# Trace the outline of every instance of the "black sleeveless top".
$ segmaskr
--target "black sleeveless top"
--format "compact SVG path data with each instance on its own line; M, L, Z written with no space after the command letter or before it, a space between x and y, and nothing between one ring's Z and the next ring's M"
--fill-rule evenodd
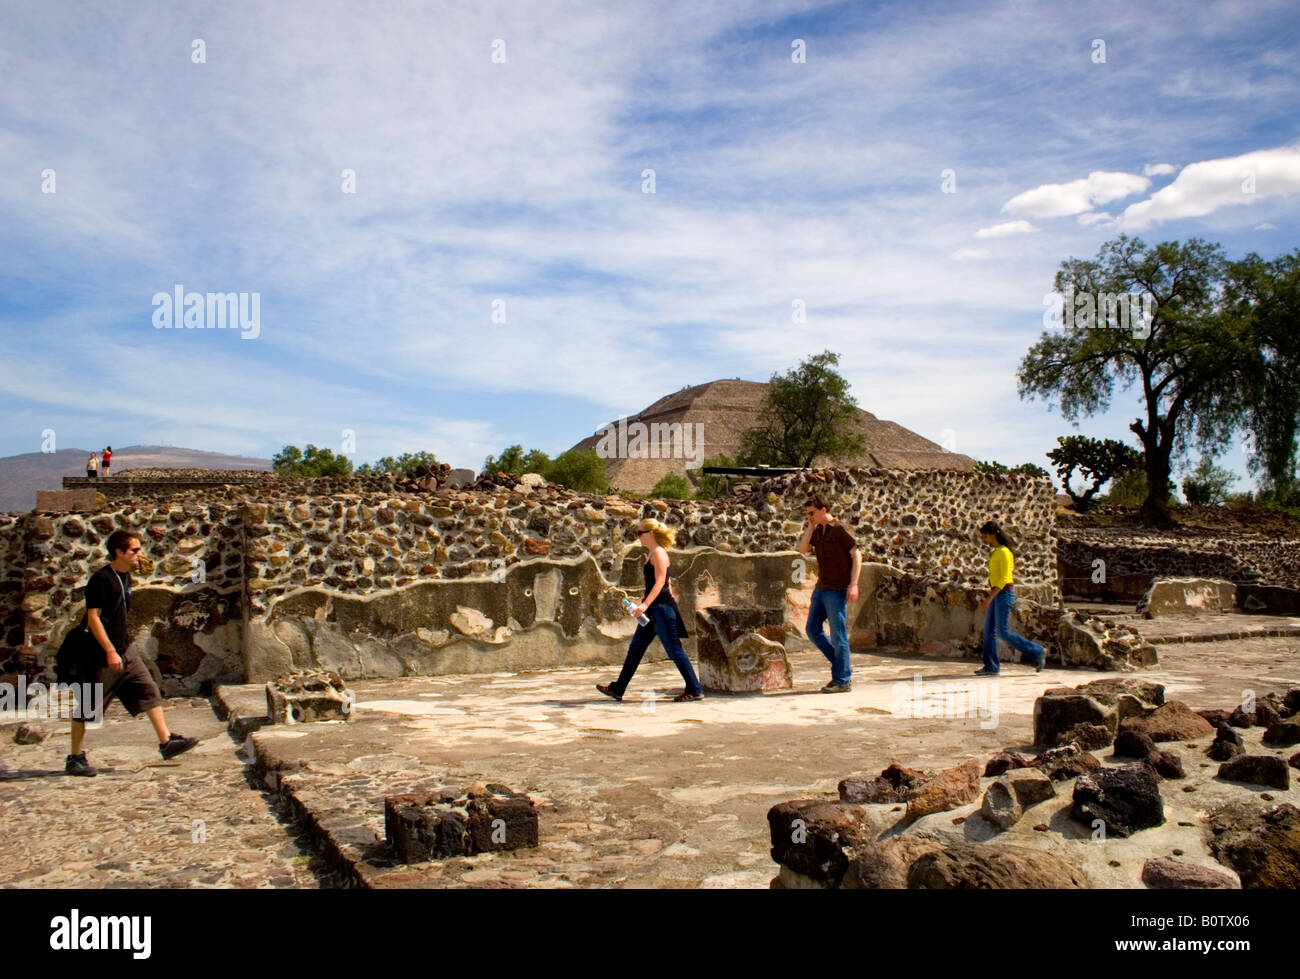
M690 637L684 619L673 598L669 586L672 575L666 574L664 585L648 609L652 609L659 605L669 605L676 614L676 630L679 637L684 638ZM655 583L655 572L652 564L648 559L643 565L643 572L645 588L644 594L648 595Z
M655 574L653 566L649 560L643 564L644 584L644 596L648 596L655 584ZM651 604L651 606L665 603L665 599L669 605L673 602L669 585L671 575L666 575L664 586Z

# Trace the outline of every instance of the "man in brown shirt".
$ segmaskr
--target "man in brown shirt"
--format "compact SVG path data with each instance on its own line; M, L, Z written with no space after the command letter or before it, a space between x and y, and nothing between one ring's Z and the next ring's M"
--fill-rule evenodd
M851 671L846 616L848 604L858 599L858 578L861 566L861 552L848 529L829 513L826 503L819 497L813 497L805 503L808 525L797 548L800 553L815 552L818 564L818 580L812 596L806 630L808 636L830 661L832 668L832 679L821 691L829 693L848 692L851 688ZM829 619L832 638L827 638L823 626Z

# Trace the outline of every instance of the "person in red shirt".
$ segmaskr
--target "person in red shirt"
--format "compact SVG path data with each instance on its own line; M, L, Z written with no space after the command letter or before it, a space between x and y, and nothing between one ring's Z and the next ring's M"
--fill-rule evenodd
M100 467L102 479L109 477L109 469L111 461L112 451L111 446L107 446L102 455L102 461Z

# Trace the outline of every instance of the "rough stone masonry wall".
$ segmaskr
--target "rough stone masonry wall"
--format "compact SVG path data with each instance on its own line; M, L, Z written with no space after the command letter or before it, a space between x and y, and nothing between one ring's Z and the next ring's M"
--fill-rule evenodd
M1222 578L1238 584L1262 584L1300 588L1300 540L1289 540L1257 535L1242 535L1226 538L1191 529L1173 531L1136 533L1129 529L1095 528L1081 531L1060 526L1057 531L1058 573L1065 596L1112 601L1136 601L1146 593L1155 577L1179 577Z
M22 608L25 647L34 653L35 666L49 670L61 640L83 615L85 586L89 575L109 561L104 543L115 528L139 532L145 552L157 562L152 575L135 577L129 623L131 637L166 695L194 694L213 681L231 681L243 678L241 593L243 550L241 505L191 501L127 505L99 514L31 514L21 517L25 537Z
M17 651L23 644L23 582L25 537L22 516L17 514L0 513L0 638L4 655L0 657L0 675L18 669Z
M309 666L333 669L346 676L455 672L618 660L632 628L612 587L640 595L643 554L631 530L640 515L655 515L678 533L670 558L679 603L690 624L696 607L718 604L754 604L781 608L800 631L816 569L794 551L804 527L804 500L815 491L853 528L866 556L862 599L852 612L856 644L915 643L967 634L977 624L978 604L968 601L985 583L987 552L975 533L985 519L999 519L1020 541L1017 577L1030 597L1056 602L1051 531L1055 502L1049 481L964 473L851 470L787 476L758 483L749 494L716 501L634 501L520 487L399 497L346 493L329 500L318 496L258 501L248 509L246 659L251 679Z
M399 494L384 479L268 480L251 495L247 487L226 487L176 501L134 500L101 515L27 515L26 642L47 667L62 636L81 615L85 577L104 562L101 540L117 525L139 530L158 569L137 582L131 632L173 693L192 693L213 679L265 679L296 669L329 668L349 677L481 671L620 660L633 626L618 599L641 594L643 553L631 529L642 514L656 516L678 533L670 559L679 604L691 628L696 606L749 604L781 608L800 635L816 564L793 551L804 528L803 500L816 491L853 530L864 552L863 597L851 612L855 645L910 644L962 635L979 626L977 596L985 584L987 550L976 535L982 521L997 518L1017 539L1017 584L1024 595L1055 603L1054 495L1048 481L960 472L904 472L861 469L797 474L759 482L750 491L715 501L637 501L525 486ZM203 560L207 581L192 581L195 560Z

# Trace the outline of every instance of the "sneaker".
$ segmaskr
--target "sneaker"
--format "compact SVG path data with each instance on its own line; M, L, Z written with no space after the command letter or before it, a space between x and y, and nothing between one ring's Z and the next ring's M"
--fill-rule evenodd
M67 755L65 765L65 773L69 775L82 776L97 776L97 770L89 765L84 752L74 755Z
M820 692L825 693L841 693L851 691L851 681L838 685L832 682L821 688Z
M198 738L186 738L179 734L172 733L167 742L159 745L159 752L164 760L168 760L193 748L198 742Z
M687 691L683 691L682 693L673 698L675 702L688 702L702 700L703 698L703 693L692 694Z
M622 701L622 696L616 692L614 690L611 684L602 685L597 683L596 689L603 694L617 701Z
M986 669L981 669L975 672L974 676L996 676L1000 675L999 671L993 671Z
M1041 673L1045 665L1047 657L1047 650L1044 648L1035 665L1035 671Z

